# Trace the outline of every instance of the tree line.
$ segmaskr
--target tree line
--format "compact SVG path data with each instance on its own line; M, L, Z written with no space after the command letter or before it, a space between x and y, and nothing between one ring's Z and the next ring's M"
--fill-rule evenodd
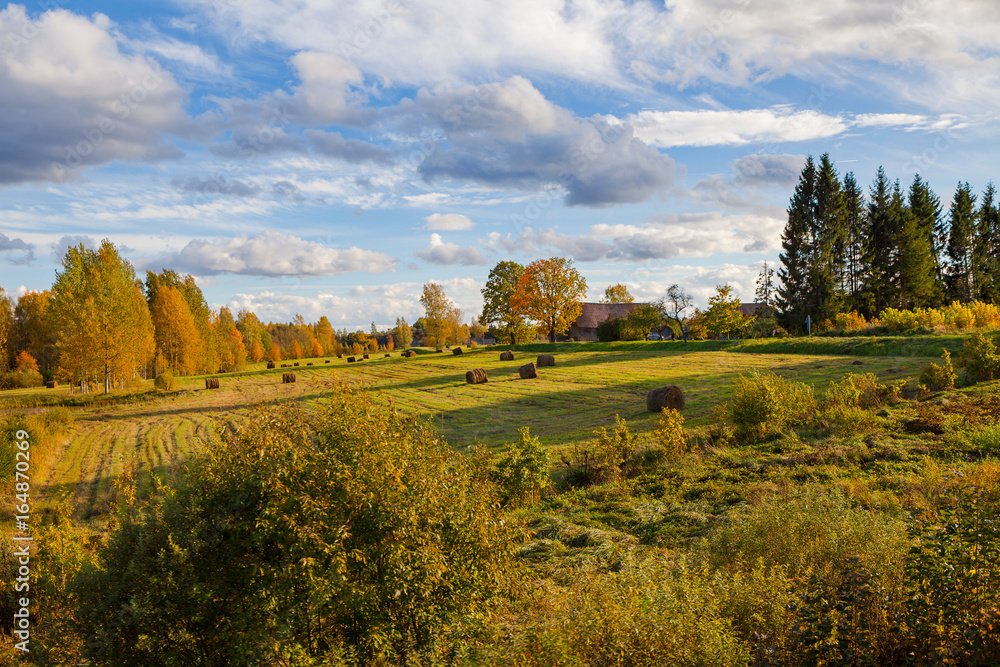
M783 324L791 330L802 330L807 315L817 322L833 318L839 313L854 311L869 319L889 308L904 310L938 307L950 302L997 302L1000 297L1000 214L994 185L990 182L978 198L967 181L959 183L946 213L940 199L918 173L905 191L898 179L892 183L881 166L866 194L851 172L840 178L827 153L816 163L811 156L806 161L788 209L788 219L783 233L776 304Z

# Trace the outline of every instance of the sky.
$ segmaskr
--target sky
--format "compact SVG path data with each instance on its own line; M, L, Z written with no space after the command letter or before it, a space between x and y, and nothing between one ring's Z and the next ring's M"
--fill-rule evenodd
M0 9L0 285L14 296L52 286L67 246L112 241L141 275L166 268L194 276L212 307L249 308L265 321L328 318L337 329L384 328L420 317L422 284L438 282L468 320L482 311L481 288L498 261L569 257L588 283L588 300L597 301L607 285L623 282L639 301L653 300L677 282L703 307L717 285L730 284L743 301L752 301L757 274L778 261L785 211L806 157L829 153L841 175L851 171L866 189L880 165L905 188L918 172L947 205L960 180L979 191L997 177L1000 98L1000 3L977 0L826 0L668 0L664 2L601 0L386 0L160 0L149 2L45 0Z

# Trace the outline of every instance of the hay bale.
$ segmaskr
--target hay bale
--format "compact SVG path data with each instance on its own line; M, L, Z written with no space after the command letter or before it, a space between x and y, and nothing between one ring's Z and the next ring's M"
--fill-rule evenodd
M357 359L353 356L347 358L347 362L350 363L354 363L356 360Z
M555 367L555 359L553 355L543 354L537 356L536 365L539 367L551 366Z
M512 351L505 351L500 354L500 361L514 361L514 356Z
M461 347L457 347L452 350L452 354L455 355L459 355L463 354L462 348Z
M411 358L417 356L416 352L413 350L408 350L404 352L403 352L402 356L409 358Z
M363 354L363 359L369 359L369 355L370 354L367 353Z
M296 377L294 373L289 372L283 374L283 383L292 383L296 382Z
M275 362L271 361L270 361L268 362L267 363L267 369L271 369L275 368Z
M314 364L313 362L309 362L308 364L307 362L307 366L313 366Z
M57 387L57 382L55 381L48 381L45 383L45 387L49 389L52 389Z
M293 366L296 367L297 367L301 364L298 362L294 362Z
M675 385L668 385L651 390L647 395L646 400L646 406L649 411L655 412L659 412L666 408L670 408L679 411L683 410L685 406L685 398L681 389Z
M390 358L391 356L391 354L389 353L385 353L384 356L384 358Z
M205 378L205 389L218 389L220 386L218 378Z
M331 363L332 362L328 359L323 362L327 364Z
M521 379L528 379L537 378L537 371L534 363L529 363L519 367L518 371Z
M488 382L488 378L485 369L474 369L467 371L465 376L467 384L479 384Z

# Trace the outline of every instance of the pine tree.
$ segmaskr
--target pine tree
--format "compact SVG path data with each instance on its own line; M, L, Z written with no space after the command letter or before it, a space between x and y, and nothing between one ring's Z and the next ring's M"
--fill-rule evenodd
M846 237L844 247L844 273L842 289L845 294L846 304L843 310L857 310L863 308L860 301L865 272L864 254L865 238L865 209L864 192L851 172L844 176L842 191L844 226Z
M897 308L906 309L932 306L935 299L935 279L932 240L921 227L912 211L904 202L898 180L895 184L890 204L890 218L895 228L895 262Z
M894 243L896 235L890 209L891 197L890 184L884 170L880 165L876 178L869 191L869 200L866 221L866 239L864 256L868 269L863 286L860 312L869 318L875 316L881 311L897 302L897 296L895 286L895 262Z
M788 219L782 235L782 252L779 258L781 263L778 273L781 283L778 293L778 303L782 314L784 325L790 330L800 330L804 328L804 321L809 303L810 287L810 261L813 251L810 243L816 175L815 163L810 155L806 162L787 211Z
M810 236L811 255L810 266L810 288L809 307L811 316L818 321L831 318L839 312L843 304L843 293L841 287L843 282L845 245L847 240L841 185L828 153L821 156L814 186Z
M976 294L975 280L978 269L974 266L975 252L976 226L975 198L968 182L958 184L950 209L949 220L947 252L948 258L948 287L951 298L964 303L972 301Z
M940 200L920 176L916 175L910 187L908 199L908 206L914 218L918 231L926 240L924 245L930 254L933 268L933 289L926 303L915 303L919 307L934 307L942 304L945 293L945 275L941 252L942 212Z
M982 200L978 213L975 250L975 265L978 269L979 279L976 292L980 300L995 303L1000 302L1000 213L996 199L996 192L994 184L989 182L982 196Z

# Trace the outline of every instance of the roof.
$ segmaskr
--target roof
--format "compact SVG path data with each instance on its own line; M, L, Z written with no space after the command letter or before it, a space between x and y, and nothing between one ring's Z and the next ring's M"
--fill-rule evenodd
M759 309L763 306L763 304L757 303L741 303L739 307L742 314L747 317L752 317L756 312Z
M596 329L599 325L610 317L615 318L625 317L631 310L640 305L647 305L639 303L622 303L616 304L594 303L583 303L581 314L572 325L582 329Z

